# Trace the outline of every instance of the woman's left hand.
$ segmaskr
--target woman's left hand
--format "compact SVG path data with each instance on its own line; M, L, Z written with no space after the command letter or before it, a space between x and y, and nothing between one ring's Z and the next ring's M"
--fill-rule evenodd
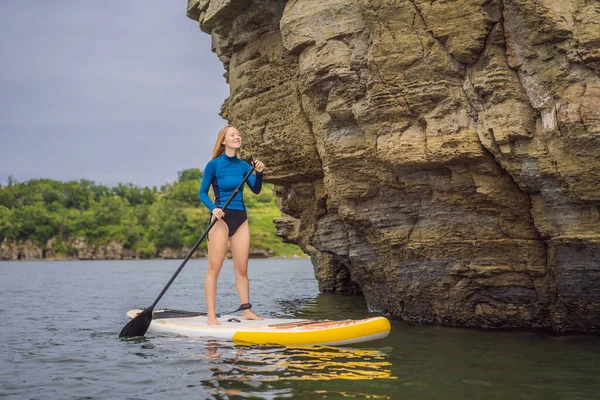
M260 160L255 160L253 163L257 172L262 173L265 168L264 162L263 164Z

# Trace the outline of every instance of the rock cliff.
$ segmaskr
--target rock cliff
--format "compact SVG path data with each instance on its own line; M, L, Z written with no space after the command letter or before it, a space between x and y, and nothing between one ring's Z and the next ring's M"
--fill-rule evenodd
M311 255L322 292L362 293L373 310L415 321L479 327L524 327L566 331L599 331L600 323L600 2L589 0L287 0L189 0L187 13L212 39L212 49L224 65L231 94L222 107L222 115L241 130L246 139L245 150L267 163L267 180L275 185L283 217L277 220L279 234Z

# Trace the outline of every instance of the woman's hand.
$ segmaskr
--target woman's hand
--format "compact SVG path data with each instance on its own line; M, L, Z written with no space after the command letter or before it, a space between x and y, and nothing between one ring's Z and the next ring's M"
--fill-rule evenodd
M260 173L261 173L264 171L265 167L264 163L263 163L259 160L255 160L253 163L254 167L255 165L255 170Z
M215 208L214 210L213 208L212 215L215 216L217 219L221 219L225 214L221 208Z

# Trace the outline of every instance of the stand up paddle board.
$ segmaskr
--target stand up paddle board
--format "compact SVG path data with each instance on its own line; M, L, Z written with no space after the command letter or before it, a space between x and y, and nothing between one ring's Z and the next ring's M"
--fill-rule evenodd
M199 313L176 310L158 310L153 312L153 319L147 331L157 333L176 334L193 338L214 338L232 340L237 344L266 345L270 344L295 346L338 345L352 344L385 338L389 334L391 327L389 320L384 317L375 317L357 320L343 320L335 321L329 320L283 319L243 320L241 316L231 315L221 315L218 319L221 325L208 325L206 316ZM135 309L127 312L127 319L131 320L143 310Z

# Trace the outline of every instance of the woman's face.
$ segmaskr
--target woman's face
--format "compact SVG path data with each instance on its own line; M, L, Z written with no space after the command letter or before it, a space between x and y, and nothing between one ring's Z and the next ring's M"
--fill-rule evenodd
M241 147L241 137L237 129L233 127L229 127L222 143L225 147L230 148L237 150Z

